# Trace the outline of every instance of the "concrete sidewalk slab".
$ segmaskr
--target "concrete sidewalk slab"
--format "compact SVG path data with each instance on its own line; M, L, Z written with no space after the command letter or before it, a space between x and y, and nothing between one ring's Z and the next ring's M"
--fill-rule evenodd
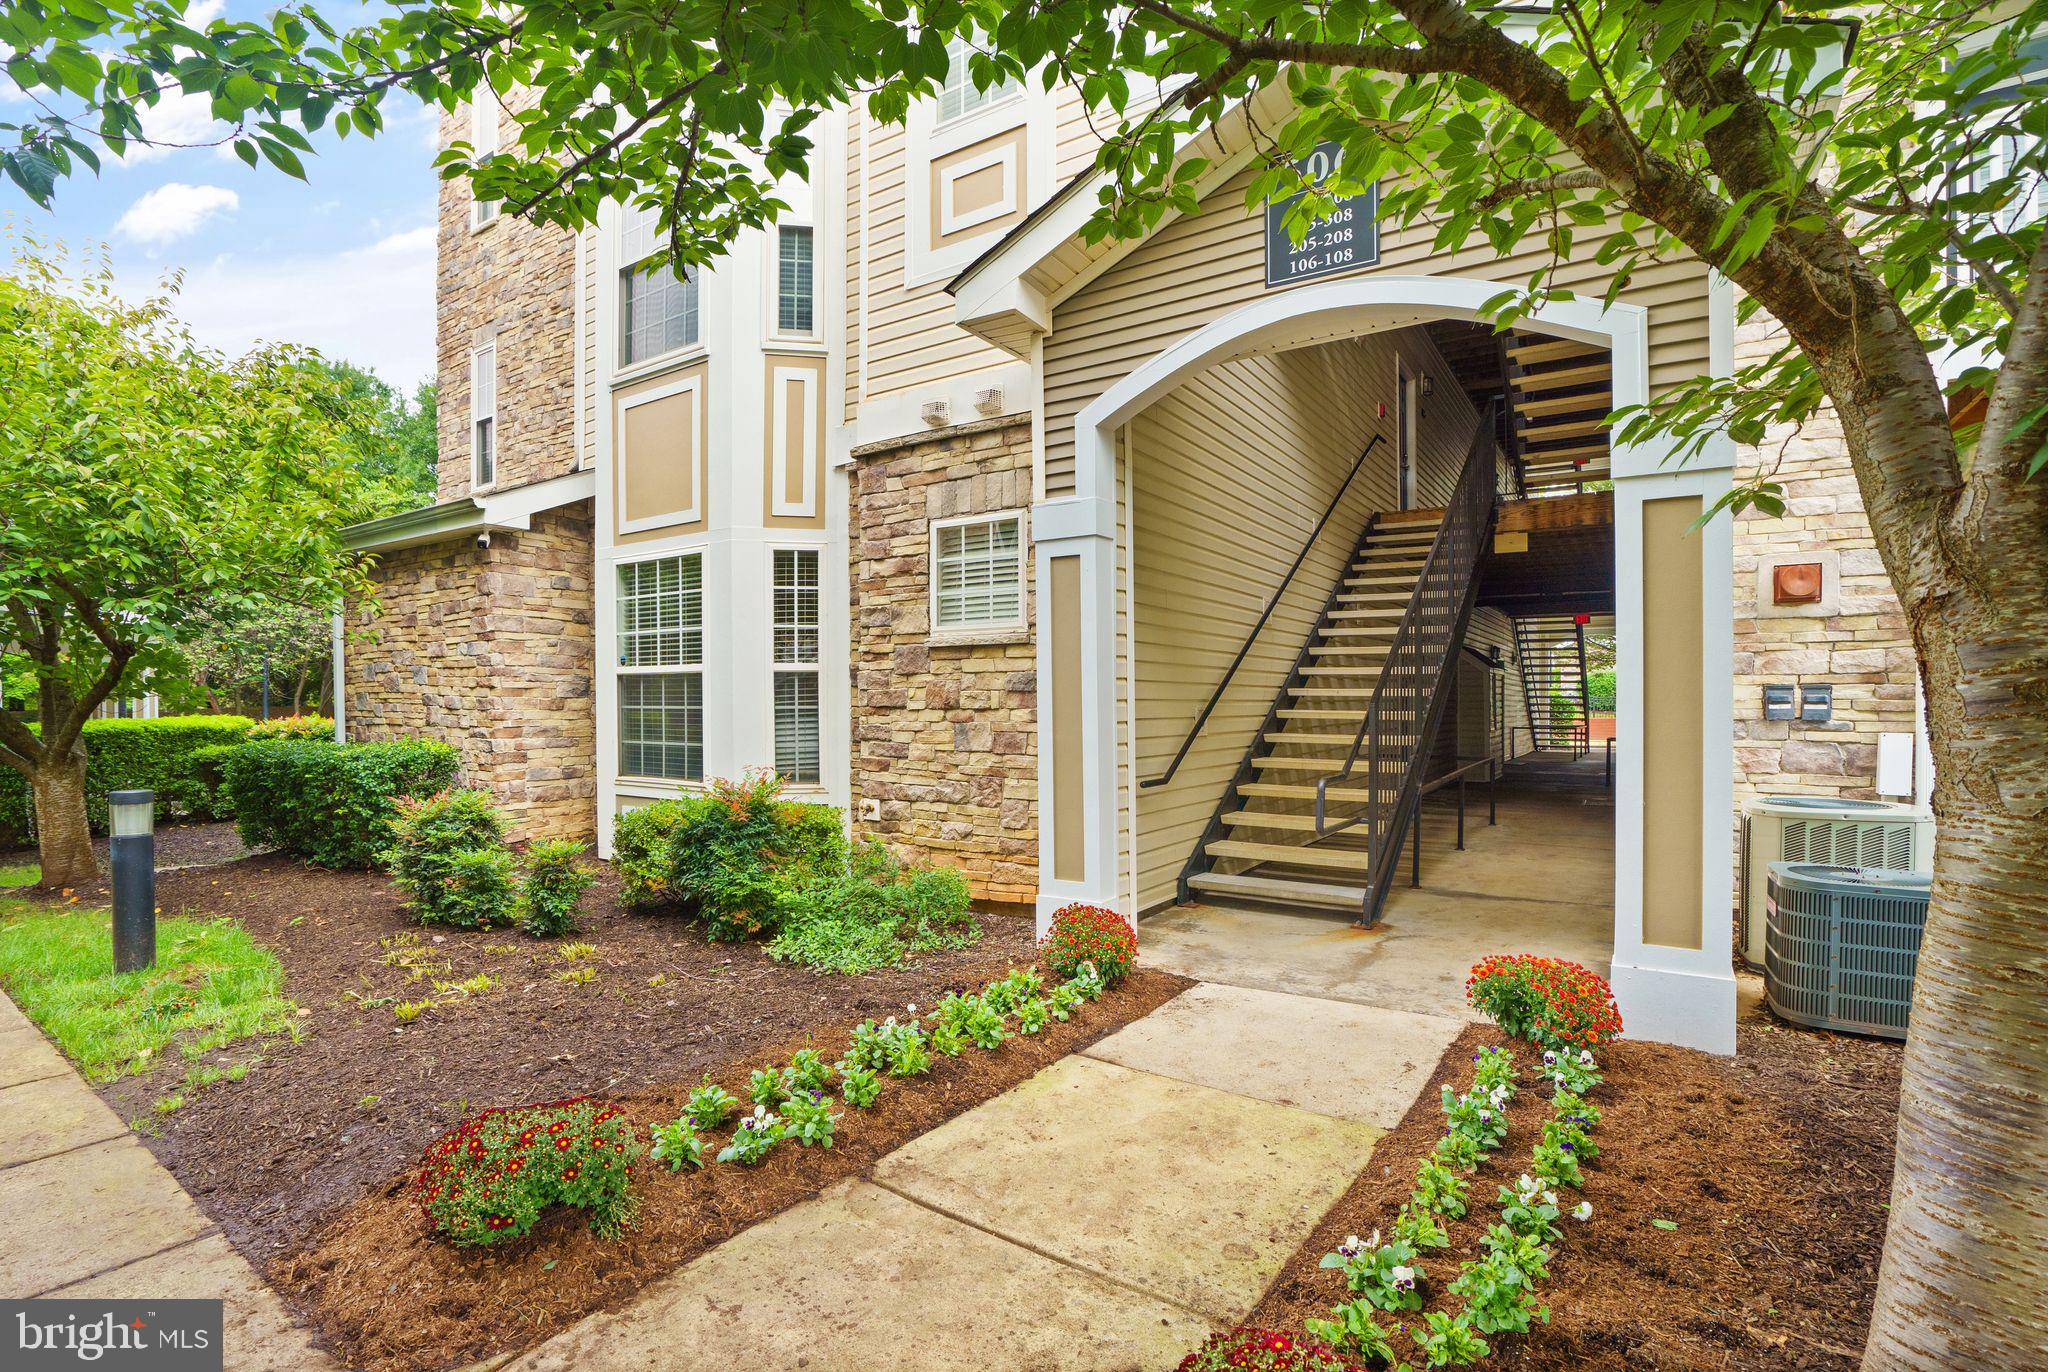
M1087 1055L1149 1073L1389 1129L1397 1125L1464 1024L1458 1019L1208 983L1195 987L1086 1050Z
M337 1372L338 1362L312 1347L280 1298L265 1284L252 1280L251 1268L226 1239L215 1232L192 1242L45 1294L51 1298L104 1299L223 1299L225 1306L224 1342L225 1366L237 1372Z
M71 1068L62 1056L36 1028L26 1024L13 1028L0 1028L0 1088L46 1078L71 1076ZM4 997L0 997L0 1003L6 1003Z
M645 1291L629 1310L593 1317L507 1365L518 1372L569 1372L574 1369L710 1372L738 1366L767 1369L812 1368L825 1372L1154 1372L1170 1366L1209 1332L1207 1322L1188 1311L1070 1267L858 1180L849 1180L729 1240Z
M0 1170L0 1232L8 1237L0 1249L0 1296L31 1298L199 1237L211 1228L188 1196L141 1145L130 1138L121 1138Z
M126 1126L93 1092L81 1089L77 1078L69 1073L0 1089L0 1119L7 1122L0 1134L0 1169L128 1134Z
M1007 1092L902 1147L876 1164L875 1180L934 1208L1054 1257L1153 1293L1227 1324L1248 1312L1309 1230L1361 1170L1382 1130L1081 1057L1069 1057Z

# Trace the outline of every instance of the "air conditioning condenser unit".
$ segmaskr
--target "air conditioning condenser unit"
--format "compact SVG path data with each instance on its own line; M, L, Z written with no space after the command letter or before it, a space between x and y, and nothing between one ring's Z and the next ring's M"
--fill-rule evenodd
M1879 868L1932 873L1934 826L1932 813L1907 804L1810 796L1779 795L1758 797L1744 814L1741 850L1740 930L1742 958L1760 971L1765 965L1765 915L1769 869L1775 863L1813 863L1831 866Z
M1765 979L1767 1000L1772 1011L1793 1024L1900 1038L1906 1037L1918 956L1931 890L1931 877L1926 873L1806 863L1775 863L1768 868L1765 928Z

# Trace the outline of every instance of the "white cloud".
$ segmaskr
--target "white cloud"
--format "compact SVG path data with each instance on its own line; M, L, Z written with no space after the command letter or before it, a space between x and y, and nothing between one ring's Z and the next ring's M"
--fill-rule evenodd
M236 192L222 187L170 182L138 197L115 225L116 236L148 246L159 247L194 233L218 215L235 211L241 203Z
M195 28L202 28L213 20L222 16L225 9L225 0L196 0L196 2L187 6L183 13L184 22L189 26Z
M435 232L431 225L398 232L333 255L253 258L229 254L189 268L173 309L201 343L236 355L263 341L281 341L314 347L326 356L365 365L395 384L407 387L434 374ZM133 282L129 293L138 296L158 293L154 282Z
M213 118L211 97L205 94L170 91L153 106L146 106L140 111L141 140L128 143L122 159L125 163L136 164L171 156L186 148L201 145L217 145L228 135L228 126Z

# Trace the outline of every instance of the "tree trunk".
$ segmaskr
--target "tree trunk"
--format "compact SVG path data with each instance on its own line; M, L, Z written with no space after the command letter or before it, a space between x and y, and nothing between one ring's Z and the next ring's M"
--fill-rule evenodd
M86 817L85 760L82 747L64 755L45 758L30 781L37 829L42 886L54 888L79 888L96 882L100 874Z

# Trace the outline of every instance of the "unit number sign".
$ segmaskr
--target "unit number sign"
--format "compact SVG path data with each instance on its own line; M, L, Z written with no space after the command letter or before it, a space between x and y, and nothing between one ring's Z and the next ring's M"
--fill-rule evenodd
M1301 196L1267 204L1265 242L1266 286L1277 287L1365 267L1378 261L1377 185L1363 194L1338 200L1330 216L1312 225L1299 245L1293 242L1286 226L1287 215ZM1337 165L1340 149L1333 143L1322 143L1296 166L1318 185L1327 179Z

